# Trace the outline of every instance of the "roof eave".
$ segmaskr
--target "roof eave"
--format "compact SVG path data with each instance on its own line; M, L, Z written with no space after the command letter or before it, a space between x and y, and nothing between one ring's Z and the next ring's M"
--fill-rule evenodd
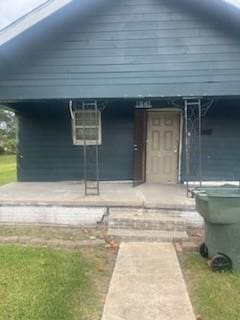
M7 27L0 31L0 46L1 46L19 35L24 32L51 15L64 7L73 1L74 0L60 0L56 1L49 1L40 6L35 10L31 11L30 13L19 19L18 20Z

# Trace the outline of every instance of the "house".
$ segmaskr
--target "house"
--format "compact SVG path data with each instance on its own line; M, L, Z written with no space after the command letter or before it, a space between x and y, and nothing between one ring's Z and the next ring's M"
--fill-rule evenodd
M15 110L18 120L18 141L17 162L19 181L61 181L86 179L86 190L93 187L98 193L98 185L89 188L88 181L134 181L135 185L144 182L150 183L173 184L196 181L240 181L240 54L239 11L223 1L153 0L85 1L64 0L60 1L49 1L0 32L0 103Z

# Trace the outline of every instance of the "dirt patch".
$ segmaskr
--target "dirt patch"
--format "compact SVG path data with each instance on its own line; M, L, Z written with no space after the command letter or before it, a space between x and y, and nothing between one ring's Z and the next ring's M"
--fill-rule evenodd
M185 252L198 251L200 245L204 240L204 230L205 229L201 228L188 227L187 230L188 238L189 236L188 240L179 241L175 243L175 247L178 254L184 253Z
M106 247L92 248L84 248L79 251L86 257L92 260L94 260L97 267L97 271L98 271L100 275L95 282L95 286L96 286L100 302L101 302L101 306L104 306L108 291L109 286L115 263L118 251L118 247L114 247L104 246ZM101 311L102 312L103 308Z
M0 225L0 237L23 237L38 238L42 238L46 240L57 239L62 240L79 241L84 240L105 239L107 230L107 226L103 224L97 226L91 227L82 226L77 228L65 227L50 227L34 225L19 226L9 225Z

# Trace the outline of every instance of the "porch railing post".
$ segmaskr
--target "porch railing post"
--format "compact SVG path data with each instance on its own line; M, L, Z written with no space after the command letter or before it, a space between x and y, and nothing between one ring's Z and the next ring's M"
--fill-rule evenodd
M85 195L100 195L99 178L99 139L100 139L99 135L99 131L100 121L98 105L97 101L92 101L90 102L86 101L82 101L83 119L83 137L84 143L83 147L84 163L84 175L85 191ZM89 143L88 140L93 139L94 143ZM86 114L86 113L88 113L88 120ZM88 134L86 133L88 129ZM94 138L95 134L95 140Z
M198 126L198 130L199 148L199 184L201 188L202 186L202 103L201 99L199 99L198 104L198 122L199 122Z
M202 186L202 129L202 100L199 98L185 98L184 101L185 125L185 158L186 164L185 168L186 172L186 178L187 196L191 196L190 182L194 180L198 182L200 187Z
M189 178L190 174L189 161L189 148L188 125L188 107L187 100L184 100L184 106L185 124L185 175L187 191L187 195L188 197L189 187Z

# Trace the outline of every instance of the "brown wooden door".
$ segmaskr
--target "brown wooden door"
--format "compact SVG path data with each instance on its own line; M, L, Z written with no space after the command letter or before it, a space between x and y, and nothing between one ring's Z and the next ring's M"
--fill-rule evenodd
M145 182L145 158L146 150L145 152L146 140L146 110L144 109L136 109L135 114L135 122L134 135L133 156L133 186L137 186Z
M154 112L149 112L148 117L147 149L147 166L146 164L147 172L147 182L152 183L175 184L178 180L178 158L179 136L179 130L180 120L179 113L173 112L167 112L158 111Z

